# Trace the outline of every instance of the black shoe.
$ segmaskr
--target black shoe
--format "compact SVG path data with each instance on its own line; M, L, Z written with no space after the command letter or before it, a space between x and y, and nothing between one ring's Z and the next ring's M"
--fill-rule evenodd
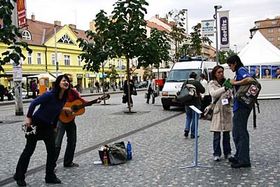
M195 135L191 134L191 139L195 139ZM200 137L198 136L197 136L198 138Z
M56 177L52 177L54 178L45 178L45 182L51 184L60 184L61 182L61 180Z
M75 167L79 167L79 164L72 162L72 163L68 165L64 165L64 167L68 168Z
M27 186L27 185L24 179L17 179L19 178L15 177L15 174L13 177L16 182L18 186Z
M187 130L184 131L184 135L187 139L189 132L188 130Z
M229 162L233 163L237 163L239 161L234 157L230 157L228 158Z
M232 163L231 166L233 168L238 168L245 167L243 168L251 167L251 164L250 163L244 164L240 163L236 162L238 163Z

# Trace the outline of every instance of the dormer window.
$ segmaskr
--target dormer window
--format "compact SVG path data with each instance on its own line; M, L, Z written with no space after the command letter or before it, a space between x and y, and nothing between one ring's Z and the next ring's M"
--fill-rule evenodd
M67 34L63 35L58 41L58 42L63 43L70 44L74 44L74 43Z
M25 40L31 40L32 39L31 34L28 30L23 30L22 33L22 38Z

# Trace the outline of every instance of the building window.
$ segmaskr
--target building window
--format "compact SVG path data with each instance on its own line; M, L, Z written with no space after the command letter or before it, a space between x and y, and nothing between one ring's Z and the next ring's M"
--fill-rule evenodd
M276 25L277 23L278 22L274 20L273 22L272 20L272 25Z
M271 42L273 42L274 38L272 37L268 37L268 40Z
M268 29L269 34L270 33L273 33L273 29Z
M32 64L32 53L28 53L28 56L27 61L28 59L28 64Z
M65 66L70 66L70 55L64 55L64 62Z
M31 40L32 38L31 37L31 33L27 30L23 30L22 33L22 38L25 40Z
M56 61L55 54L52 54L51 57L52 65L56 65Z
M37 53L37 64L41 64L41 53Z
M280 41L280 37L278 37L277 40Z
M70 44L74 44L74 43L67 34L63 35L58 41L58 42L63 43Z
M81 66L81 62L82 62L81 56L78 56L78 66Z

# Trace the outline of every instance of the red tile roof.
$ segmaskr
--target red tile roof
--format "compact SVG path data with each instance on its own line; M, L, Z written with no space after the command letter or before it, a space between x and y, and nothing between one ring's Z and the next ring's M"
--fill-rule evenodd
M147 20L146 23L147 21L147 27L152 28L159 29L157 30L169 32L167 29L153 22L151 22Z
M44 22L35 20L36 21L30 20L32 19L27 19L27 24L28 26L24 29L26 29L31 33L32 39L33 40L22 40L29 44L34 45L41 45L44 43L53 36L54 36L54 24ZM85 31L77 29L73 29L69 27L77 37L78 38L86 38ZM56 26L57 30L55 31L57 32L64 26Z

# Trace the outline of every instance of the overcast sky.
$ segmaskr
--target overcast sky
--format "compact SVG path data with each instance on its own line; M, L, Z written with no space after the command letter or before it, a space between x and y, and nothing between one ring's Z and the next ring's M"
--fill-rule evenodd
M172 10L188 9L189 31L190 33L192 31L191 27L195 25L202 20L212 19L214 12L214 5L222 5L222 10L230 10L230 15L229 19L230 25L230 44L232 49L235 50L234 44L239 52L242 49L250 39L249 38L250 34L249 29L254 26L254 21L269 18L273 18L280 15L280 0L146 0L150 5L146 7L148 12L145 19L149 19L156 14L158 14L163 17L166 13ZM32 13L34 14L37 20L51 23L55 20L61 21L63 25L72 23L77 25L77 28L85 30L89 30L89 22L94 19L96 14L103 8L109 15L113 9L113 4L118 0L26 0L27 10L27 17L30 18ZM215 41L215 38L209 38L214 41Z

